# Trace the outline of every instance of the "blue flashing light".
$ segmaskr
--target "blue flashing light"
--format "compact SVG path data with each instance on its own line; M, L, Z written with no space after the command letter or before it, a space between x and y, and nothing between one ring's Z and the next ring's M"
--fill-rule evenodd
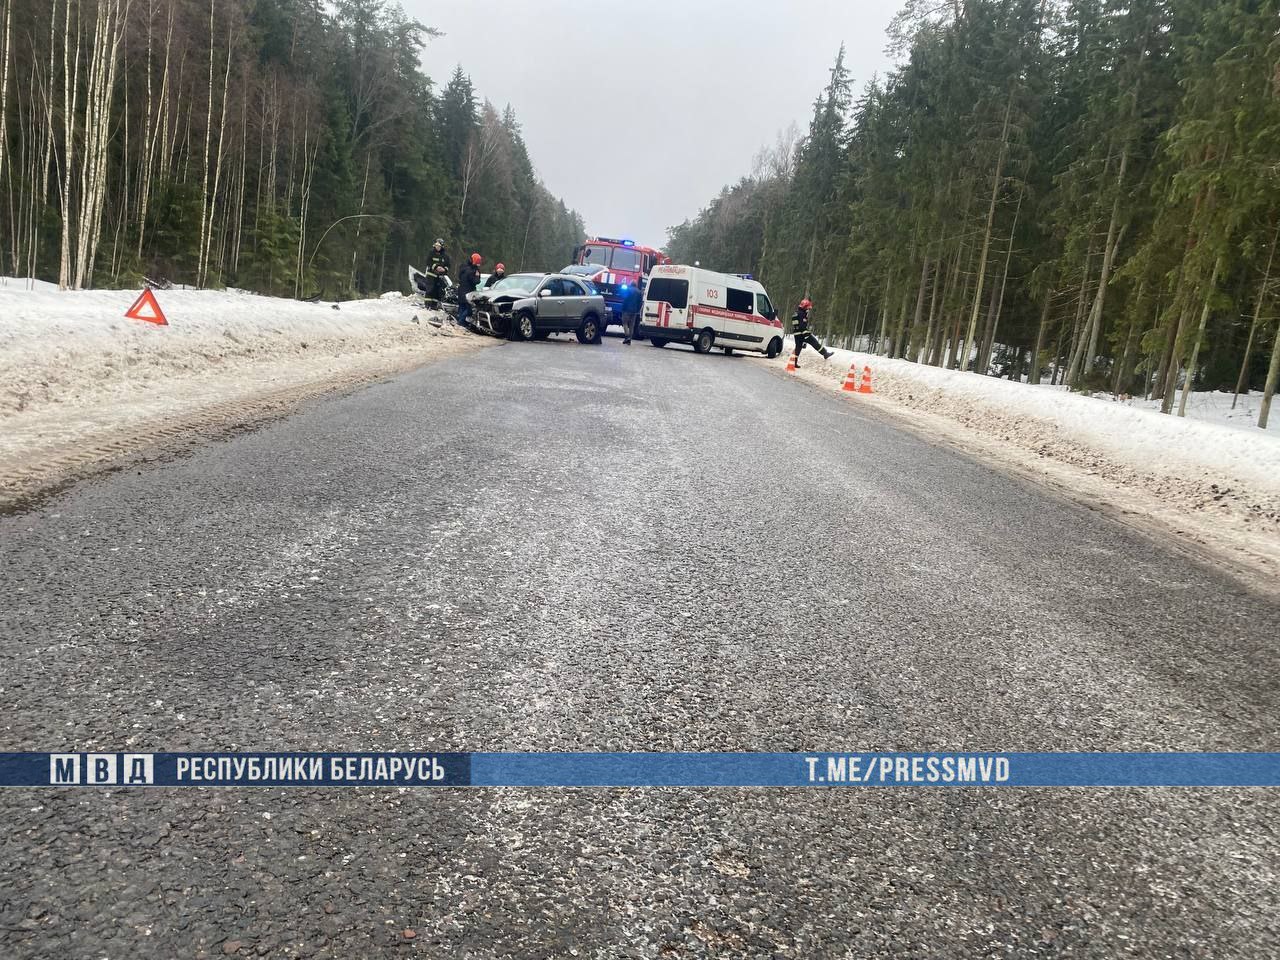
M625 283L620 286L620 290L624 292L628 289L628 284Z
M621 245L631 247L635 246L635 242L631 240L623 240Z

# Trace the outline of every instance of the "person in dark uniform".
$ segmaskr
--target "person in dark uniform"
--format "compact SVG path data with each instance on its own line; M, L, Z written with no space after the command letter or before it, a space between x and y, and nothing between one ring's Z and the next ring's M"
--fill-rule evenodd
M469 318L471 311L471 306L467 296L478 288L481 276L480 265L484 260L479 253L473 253L469 261L462 266L459 273L459 302L457 318L459 325L465 328L470 328Z
M792 318L793 332L795 339L795 364L798 368L800 353L806 345L813 347L827 360L832 356L833 352L827 349L823 345L809 329L809 313L813 306L811 301L806 298L800 302L796 311Z
M431 287L428 293L429 299L442 300L445 293L444 282L443 278L449 274L451 269L451 260L442 239L437 238L434 243L428 263L427 274L431 281Z
M638 279L628 286L622 299L621 310L624 328L624 344L630 344L639 322L643 301L642 281Z

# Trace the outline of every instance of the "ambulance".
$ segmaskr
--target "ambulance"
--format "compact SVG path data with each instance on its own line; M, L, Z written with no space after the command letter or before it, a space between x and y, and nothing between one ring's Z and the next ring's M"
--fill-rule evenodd
M647 338L658 348L672 342L690 343L696 352L705 354L717 348L730 355L736 350L758 352L774 359L783 350L783 325L763 286L749 275L723 274L688 265L657 264L648 276L638 336Z

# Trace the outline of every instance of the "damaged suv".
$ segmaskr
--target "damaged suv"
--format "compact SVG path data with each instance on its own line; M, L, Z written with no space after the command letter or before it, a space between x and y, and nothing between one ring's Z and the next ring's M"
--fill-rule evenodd
M581 343L600 344L607 316L604 297L584 278L556 274L518 274L506 277L491 287L467 295L472 308L471 322L477 329L514 340L541 340L555 332L574 332Z

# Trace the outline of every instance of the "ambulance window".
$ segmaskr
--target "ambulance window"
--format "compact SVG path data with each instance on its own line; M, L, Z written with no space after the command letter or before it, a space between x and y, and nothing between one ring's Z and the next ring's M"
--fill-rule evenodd
M674 309L686 309L688 301L688 280L656 277L650 281L646 295L646 300L656 302L660 301L667 302Z
M613 252L612 269L618 271L636 272L639 268L640 256L637 251L631 248L615 248Z
M753 313L753 296L751 292L727 287L726 307L729 311L747 313Z
M760 315L771 319L775 316L775 312L769 300L765 294L759 293L757 296L757 310Z

